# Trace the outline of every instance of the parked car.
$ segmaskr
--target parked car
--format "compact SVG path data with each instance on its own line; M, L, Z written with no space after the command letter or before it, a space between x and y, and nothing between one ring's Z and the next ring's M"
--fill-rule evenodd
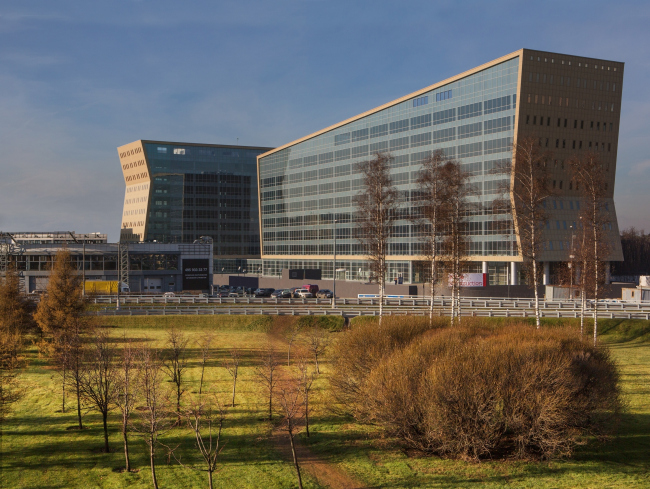
M291 297L291 293L289 289L276 289L271 295L271 297L278 298L289 298Z
M314 296L313 295L308 289L302 288L297 290L296 291L295 293L297 297L302 298L311 298Z
M316 293L316 297L319 298L330 298L330 300L333 296L333 292L331 290L327 289L321 289Z
M163 295L163 297L168 298L172 298L176 296L177 295L173 292L165 292Z
M271 294L276 290L273 288L260 288L255 291L255 297L271 297Z
M301 289L301 287L293 287L287 290L291 291L290 292L292 298L297 298L298 296L296 293L297 290Z
M319 286L314 284L306 284L302 286L302 288L306 289L313 295L311 296L316 296L317 293L319 289Z

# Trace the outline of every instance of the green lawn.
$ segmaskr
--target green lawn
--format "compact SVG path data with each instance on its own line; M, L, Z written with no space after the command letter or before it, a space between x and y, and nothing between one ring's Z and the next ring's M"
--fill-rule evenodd
M609 344L621 369L624 393L628 406L616 438L605 445L591 440L579 448L573 459L539 463L511 461L472 463L406 454L390 440L385 439L371 427L362 426L333 412L327 399L326 383L327 367L316 383L313 402L312 436L307 443L313 452L347 471L370 487L581 487L650 487L650 327L646 321L607 320L601 323L602 341ZM83 416L89 430L67 430L76 424L73 399L69 398L66 414L61 413L60 378L32 348L29 353L30 365L20 377L27 392L3 427L0 468L2 487L29 488L152 487L144 442L132 434L132 464L140 470L136 473L125 474L115 471L124 465L117 413L110 419L112 454L101 453L102 435L100 417L90 411ZM203 330L215 331L214 353L207 375L210 390L227 396L231 388L230 378L221 363L230 348L239 347L244 355L238 386L238 405L229 411L225 427L221 469L215 478L215 487L271 488L296 487L293 467L279 456L270 443L271 424L263 420L265 404L259 386L253 382L255 353L267 340L267 331L273 331L269 320L249 317L122 317L105 319L118 341L124 334L133 338L147 338L159 346L164 338L164 328L174 324L186 330L188 335L198 338ZM165 454L161 452L157 472L161 488L208 487L205 474L185 469L175 464L167 465ZM196 455L188 431L179 427L162 439L170 445L181 444L182 458L186 462ZM198 352L194 346L188 392L196 391L198 382ZM305 487L321 487L308 475L304 476Z

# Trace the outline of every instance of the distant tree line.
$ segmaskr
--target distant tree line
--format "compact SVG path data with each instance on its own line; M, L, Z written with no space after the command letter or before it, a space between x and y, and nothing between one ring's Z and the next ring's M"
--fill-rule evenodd
M634 227L630 227L621 232L621 242L624 260L623 262L613 262L611 269L612 275L650 275L650 233L646 234L644 230L639 230Z

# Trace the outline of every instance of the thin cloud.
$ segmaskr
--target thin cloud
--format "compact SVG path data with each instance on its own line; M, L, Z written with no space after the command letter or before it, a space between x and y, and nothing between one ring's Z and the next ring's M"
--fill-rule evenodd
M634 164L628 173L631 176L638 176L643 175L647 172L650 172L650 160L647 160L642 162Z

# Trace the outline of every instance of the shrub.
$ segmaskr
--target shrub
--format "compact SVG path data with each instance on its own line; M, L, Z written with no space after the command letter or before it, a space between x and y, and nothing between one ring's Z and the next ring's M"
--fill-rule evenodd
M384 357L397 349L402 348L424 333L434 328L440 328L449 322L447 318L435 318L431 325L428 318L418 317L401 317L384 317L381 325L378 325L377 320L355 321L351 329L343 333L333 349L332 358L332 373L330 377L330 383L333 388L332 392L340 408L347 413L362 416L363 407L364 385L369 374Z
M380 424L388 435L397 437L408 446L435 454L473 459L507 456L518 458L568 456L586 433L604 434L610 427L621 407L617 370L606 349L596 349L578 340L574 332L565 328L546 328L539 331L524 324L489 327L479 320L468 325L431 331L392 351L370 367L363 383L359 385L353 412L359 420Z

